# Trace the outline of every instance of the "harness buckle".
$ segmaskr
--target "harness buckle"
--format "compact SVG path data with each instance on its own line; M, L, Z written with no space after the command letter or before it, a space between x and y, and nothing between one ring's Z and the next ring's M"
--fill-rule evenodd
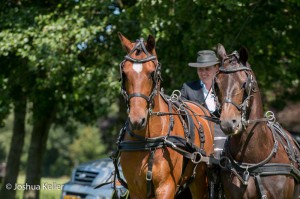
M201 162L203 158L202 154L199 152L193 152L192 154L191 161L195 164L197 164Z
M152 109L149 105L149 115L152 115L153 113Z
M276 119L274 113L271 111L267 111L265 114L265 118L267 118L268 122L272 123L270 124L275 123Z
M170 98L171 96L171 101L174 102L178 101L181 97L181 92L178 90L174 90L171 95Z
M262 198L263 199L267 199L267 195L262 195L261 199Z
M249 176L248 165L247 167L243 174L243 179L247 184L248 186L248 182L250 175Z
M146 178L147 181L151 181L152 179L152 171L147 171Z
M166 137L163 138L165 144L168 146L171 146L171 148L175 149L177 146L172 142L166 139L168 138Z
M228 167L230 163L230 159L226 156L221 156L219 162L219 166L223 169L230 169Z

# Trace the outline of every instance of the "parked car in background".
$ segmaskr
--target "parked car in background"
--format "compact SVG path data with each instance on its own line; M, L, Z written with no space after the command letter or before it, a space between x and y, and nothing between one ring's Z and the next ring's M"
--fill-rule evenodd
M104 158L90 162L81 164L76 167L72 172L70 181L64 184L62 192L61 199L110 199L115 197L118 195L119 198L127 198L128 190L123 187L119 182L117 182L116 193L114 189L113 181L114 166L112 160L108 158ZM94 188L101 184L104 185L99 188ZM120 172L122 175L122 171L120 167Z

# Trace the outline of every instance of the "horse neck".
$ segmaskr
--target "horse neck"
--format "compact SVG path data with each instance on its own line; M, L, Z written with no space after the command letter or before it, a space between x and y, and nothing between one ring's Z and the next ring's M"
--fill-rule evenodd
M258 88L256 88L256 92L253 92L252 97L253 95L252 100L250 98L250 105L249 116L249 120L254 120L258 119L263 118L263 108L261 96L260 92Z
M164 116L158 116L154 114L153 114L151 115L150 115L147 127L147 133L149 137L154 137L166 135L168 128L170 124L169 121L169 117L168 115ZM154 105L152 110L154 113L157 112L169 112L168 108L168 104L166 102L162 97L159 92L158 92L156 96L154 98Z
M258 122L256 123L251 123L243 132L238 135L232 136L230 140L230 150L234 158L234 159L242 161L247 161L251 162L253 160L254 162L258 160L258 153L261 157L263 159L268 155L270 151L273 147L274 142L273 141L272 135L270 131L265 122ZM256 87L257 91L253 94L253 98L250 104L249 120L255 120L263 118L263 109L261 97L259 90Z

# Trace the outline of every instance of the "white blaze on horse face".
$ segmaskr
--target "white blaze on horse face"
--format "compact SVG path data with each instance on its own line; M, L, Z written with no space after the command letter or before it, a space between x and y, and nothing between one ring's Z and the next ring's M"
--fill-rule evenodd
M142 70L142 63L134 63L133 66L133 70L137 72L138 73L140 73Z

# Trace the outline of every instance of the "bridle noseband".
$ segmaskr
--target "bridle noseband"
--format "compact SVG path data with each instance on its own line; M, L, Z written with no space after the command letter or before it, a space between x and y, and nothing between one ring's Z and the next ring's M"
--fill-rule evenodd
M215 76L213 80L213 91L215 94L215 99L217 106L217 107L220 111L223 105L223 104L228 103L232 104L235 107L241 112L241 121L244 128L245 130L250 122L246 119L247 109L249 106L250 98L254 96L250 94L253 92L256 92L255 87L255 82L256 82L251 72L252 72L251 68L241 64L237 65L239 66L231 65L225 68L224 65L224 61L230 59L230 61L237 61L239 56L237 52L235 50L235 52L229 55L224 59L222 60L221 65L219 69L219 71ZM227 74L232 73L238 72L239 71L243 71L245 72L247 76L247 80L244 84L244 88L246 93L246 97L244 97L242 104L238 104L233 101L232 101L231 97L227 96L222 100L222 103L220 103L216 95L215 83L217 78L218 74L223 73Z
M130 52L126 55L124 59L120 64L120 74L122 87L121 88L121 92L125 100L128 109L128 111L130 107L129 104L130 99L134 97L140 97L146 100L147 102L148 109L151 109L153 105L153 99L158 92L158 82L162 80L161 75L161 65L158 61L156 56L149 53L146 48L144 43L144 39L142 38L137 40L135 45ZM141 93L134 93L128 94L125 89L124 81L123 76L123 67L126 61L129 61L135 63L140 63L142 64L147 62L152 61L156 67L156 68L152 77L153 83L152 91L151 92L149 96L147 96ZM134 58L131 56L135 51L139 51L145 53L147 57L146 58L138 59Z

